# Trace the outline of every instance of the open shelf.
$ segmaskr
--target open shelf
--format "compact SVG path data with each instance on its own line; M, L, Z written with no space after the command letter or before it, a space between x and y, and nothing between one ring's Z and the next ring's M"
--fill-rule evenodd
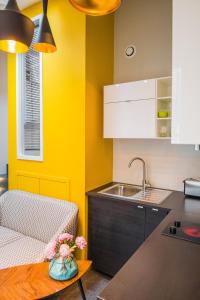
M171 97L172 91L172 78L170 77L164 77L166 78L161 78L157 79L157 98L156 103L157 101L156 109L156 113L157 133L157 138L160 139L170 139L171 135L171 121L172 101L172 95ZM168 117L158 117L158 112L166 112L168 113Z
M164 119L159 119L159 121L162 120L162 122L157 122L157 137L162 138L172 137L171 136L171 118L164 118L166 119L162 118Z
M167 97L172 94L172 78L170 77L165 77L167 78L163 78L157 79L157 98L163 98Z
M167 96L163 97L159 97L156 99L161 100L171 101L172 97L170 96Z

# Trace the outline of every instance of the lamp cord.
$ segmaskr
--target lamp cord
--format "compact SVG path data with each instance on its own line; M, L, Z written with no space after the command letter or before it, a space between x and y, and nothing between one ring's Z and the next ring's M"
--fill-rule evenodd
M20 10L19 8L16 0L9 0L6 6L5 5L5 9L17 11L21 11Z
M44 15L47 15L48 1L49 0L43 0L43 11Z

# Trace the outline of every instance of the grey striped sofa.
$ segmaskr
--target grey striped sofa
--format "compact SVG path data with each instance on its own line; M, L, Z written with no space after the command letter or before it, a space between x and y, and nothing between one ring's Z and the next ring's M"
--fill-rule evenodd
M78 210L77 206L73 203L66 201L42 196L17 190L7 192L0 197L0 269L18 265L44 261L44 251L47 244L50 240L57 238L60 233L67 232L75 234L76 230Z

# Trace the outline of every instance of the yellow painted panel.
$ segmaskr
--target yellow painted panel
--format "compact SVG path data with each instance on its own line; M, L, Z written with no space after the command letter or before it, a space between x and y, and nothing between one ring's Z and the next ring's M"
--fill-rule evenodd
M86 177L86 191L92 189L109 182L112 181L112 163L113 147L112 140L106 139L103 138L103 85L113 84L114 36L114 15L107 15L109 16L95 17L87 16L86 27L86 105L86 171L85 169Z
M27 177L19 175L17 177L17 181L18 185L17 183L18 186L17 186L19 190L30 192L34 193L39 194L39 179L37 178L31 177Z
M40 179L40 194L43 195L57 198L59 199L70 200L69 191L69 183L65 182L54 181L45 179Z
M42 174L41 179L41 193L51 196L61 198L68 198L69 192L69 188L59 178L67 178L70 182L70 200L78 205L79 209L79 233L85 235L86 231L85 222L85 87L85 49L86 17L73 8L67 0L49 0L48 11L48 17L58 50L52 54L43 54L43 128L44 136L43 140L44 152L44 158L43 162L18 160L16 148L17 143L16 138L16 55L8 55L8 91L9 113L9 188L14 190L17 186L17 171L20 170L24 173ZM32 17L42 14L42 1L23 11L25 15ZM48 183L49 177L57 178L52 185ZM34 185L28 187L32 192L35 192Z
M21 171L17 171L16 175L18 180L18 189L31 192L36 193L47 196L54 197L59 199L70 200L70 183L69 179L65 178L54 177L41 174L37 174L26 172Z

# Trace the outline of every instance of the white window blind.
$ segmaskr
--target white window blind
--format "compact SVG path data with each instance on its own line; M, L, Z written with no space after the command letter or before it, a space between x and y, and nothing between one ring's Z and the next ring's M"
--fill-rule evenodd
M34 152L40 151L40 54L31 48L30 47L30 51L25 55L24 69L25 67L25 97L24 106L25 104L24 111L24 145L25 151L36 151ZM33 43L37 39L38 33L38 22L37 20L33 39Z
M41 118L41 87L41 54L33 50L32 46L27 53L22 55L18 55L18 78L17 83L19 92L18 93L19 110L18 111L18 124L20 132L18 136L19 140L18 154L19 158L24 158L34 159L41 158L42 154L41 143L41 125L42 127ZM39 32L39 18L35 22L35 30L33 39L33 43L36 40Z

